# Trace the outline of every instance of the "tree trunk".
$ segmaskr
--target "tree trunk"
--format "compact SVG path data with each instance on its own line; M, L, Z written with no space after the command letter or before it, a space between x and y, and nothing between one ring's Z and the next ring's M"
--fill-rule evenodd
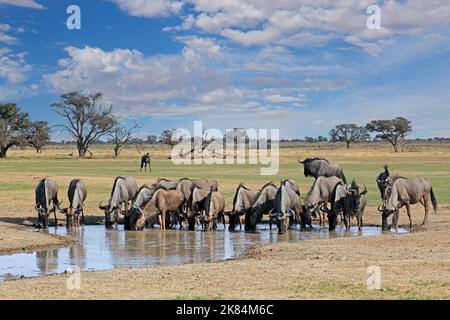
M86 153L86 149L87 149L81 141L78 141L77 143L77 147L79 155L79 158L85 158Z
M346 145L347 149L350 149L350 144L351 142L350 141L346 141Z
M5 146L1 146L0 149L0 158L6 158L7 151L8 151L10 147L14 145L15 144L9 144Z
M393 144L395 153L398 153L399 152L398 143L394 143L396 144Z
M117 146L115 147L114 148L114 154L115 158L118 158L120 147L121 146Z

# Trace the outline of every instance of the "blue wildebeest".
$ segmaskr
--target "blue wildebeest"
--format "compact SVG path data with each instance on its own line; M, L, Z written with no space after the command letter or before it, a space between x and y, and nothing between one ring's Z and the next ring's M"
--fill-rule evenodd
M136 197L134 198L132 207L128 214L124 215L124 230L132 230L131 226L136 225L136 221L131 219L135 219L139 216L139 212L134 212L140 210L144 208L146 204L150 201L155 191L155 189L144 184L138 191ZM150 224L152 224L152 221L146 221Z
M105 214L105 225L107 228L118 222L118 210L120 210L121 205L124 204L125 210L120 212L125 215L128 213L129 201L133 200L137 194L138 188L136 181L133 177L118 176L115 180L113 185L108 203L108 205L99 204L99 209L103 210ZM112 213L114 213L114 221L112 221L111 216Z
M271 220L275 220L280 234L286 232L287 228L296 223L300 223L302 230L305 229L307 224L311 227L311 218L303 215L299 191L298 190L298 185L292 180L285 180L280 182L280 186L275 194L274 209L270 213Z
M339 165L330 163L327 159L321 158L308 158L301 162L300 159L297 159L298 162L304 166L304 173L305 177L313 176L316 179L321 176L328 177L332 177L334 176L340 178L346 184L346 178L343 171L342 167Z
M194 189L196 187L208 190L213 186L213 191L218 191L218 182L211 178L204 178L194 179L184 178L180 179L175 189L179 191L183 194L184 202L183 200L182 210L184 217L188 219L189 230L194 230L195 224L195 219L193 211L189 209L193 208L190 201L192 200L191 196Z
M49 224L49 220L48 218L50 211L54 211L55 226L57 226L57 221L56 210L60 204L58 200L58 187L57 183L53 180L49 178L43 178L38 184L35 190L35 208L38 213L38 227L48 228ZM48 210L51 203L53 207L52 210Z
M167 190L163 188L158 188L153 194L150 200L145 204L143 208L139 208L136 210L132 210L130 221L130 230L143 230L147 221L159 220L161 230L165 230L167 221L168 214L173 213L177 213L181 210L181 206L183 202L183 196L178 190Z
M335 176L329 177L324 177L322 176L317 178L306 197L305 204L302 208L304 213L308 216L319 216L319 224L322 226L325 222L325 214L323 210L324 209L326 210L328 202L332 202L332 194L337 184L342 183L341 179Z
M264 214L269 214L274 208L275 196L278 189L276 185L272 181L264 185L260 190L257 198L251 207L248 211L245 216L245 231L254 232L256 231L256 225L262 218ZM269 225L271 230L272 224L270 221Z
M259 195L259 191L254 189L250 189L246 187L243 183L240 183L236 190L233 200L233 204L232 211L228 214L229 218L229 231L234 231L238 223L241 227L241 222L240 217L243 215L248 215L250 209L257 199Z
M81 180L76 178L70 181L68 191L69 207L61 210L62 213L66 215L66 228L79 227L80 217L80 212L82 216L82 221L84 225L85 221L84 216L83 204L87 197L87 189L85 183Z
M225 201L223 196L221 192L217 191L213 191L213 187L211 187L208 195L205 200L205 209L204 214L202 217L203 226L209 231L217 229L217 223L222 221L225 227L224 211L225 205Z
M359 231L362 231L363 216L367 202L365 195L367 194L367 189L364 185L364 190L360 192L360 186L353 180L351 184L338 183L333 192L333 199L330 211L324 207L324 211L328 213L329 229L331 231L335 230L339 212L343 211L344 222L347 232L350 228L350 220L352 217L356 217Z
M145 173L147 170L147 165L149 168L149 172L151 172L151 158L149 153L147 153L141 157L140 172L144 167Z
M410 205L416 204L420 202L425 208L425 213L422 225L426 224L428 219L428 213L430 205L430 199L435 213L437 212L438 205L437 200L434 194L431 182L427 179L423 177L412 178L408 179L394 176L390 178L392 182L387 185L385 192L386 205L382 210L378 210L382 212L382 229L386 231L388 217L393 214L392 222L395 227L396 231L398 231L399 210L404 206L406 207L406 211L409 219L409 225L412 229L412 222L410 210Z
M179 180L170 180L163 178L158 178L158 179L154 186L155 188L156 189L163 188L167 190L175 190L179 182Z

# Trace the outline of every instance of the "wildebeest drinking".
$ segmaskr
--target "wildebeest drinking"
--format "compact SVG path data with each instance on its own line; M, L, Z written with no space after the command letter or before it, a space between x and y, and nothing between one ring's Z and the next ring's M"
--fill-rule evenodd
M264 214L268 214L274 209L275 197L276 193L278 189L276 185L272 182L268 182L260 189L258 197L255 202L245 216L245 231L249 231L252 232L256 231L256 225L262 218ZM270 230L273 224L269 221Z
M334 176L330 177L324 177L322 176L317 178L307 195L303 208L303 212L308 216L319 216L319 222L322 226L325 222L325 217L324 213L326 210L328 202L332 202L332 194L337 184L342 183L342 180L339 178Z
M105 226L108 227L112 226L112 224L118 222L118 211L123 203L125 210L120 213L125 215L128 213L129 201L132 201L137 194L138 188L136 181L133 177L118 176L115 180L112 188L109 200L107 205L99 204L99 208L104 211L105 215ZM114 213L114 222L112 221L111 216L112 213Z
M229 231L234 231L237 224L241 224L240 219L241 215L248 215L250 209L255 202L259 195L258 190L252 189L247 188L243 183L240 183L236 190L233 200L233 205L232 210L229 214Z
M56 210L60 204L58 198L58 187L57 183L53 180L49 178L43 178L38 184L35 190L35 208L38 213L38 227L48 228L49 222L48 218L50 211L54 211L55 226L57 226L57 221ZM53 206L52 210L49 210L49 206L52 204Z
M79 226L80 218L80 213L81 213L83 225L85 223L83 205L87 197L87 188L85 184L82 180L76 178L70 181L68 191L69 207L61 210L66 216L66 227L70 228Z

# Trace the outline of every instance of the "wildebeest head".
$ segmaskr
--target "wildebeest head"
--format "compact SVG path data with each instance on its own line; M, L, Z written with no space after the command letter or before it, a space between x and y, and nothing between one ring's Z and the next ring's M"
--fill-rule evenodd
M66 216L66 226L67 228L71 228L75 226L78 226L78 223L79 215L82 209L69 207L68 208L60 209L60 212Z
M384 171L379 174L376 180L378 187L380 191L381 198L384 200L387 200L387 198L385 194L386 193L385 191L389 184L390 178L389 180L390 175L389 170L387 165L385 165L384 170Z
M102 205L102 202L100 202L98 206L99 208L100 209L104 211L105 217L105 226L108 228L112 226L113 224L111 214L118 209L120 208L116 207L112 207L111 209L110 205Z
M124 228L125 230L129 230L140 231L144 229L146 220L142 209L138 208L132 208L129 213L124 216Z
M280 186L277 191L275 195L274 208L270 211L269 215L271 221L273 221L277 224L279 233L282 234L286 232L289 222L290 218L296 215L291 208L290 203L290 198L288 192L288 188L291 188L286 185L287 181L288 180L280 181Z
M366 186L364 184L364 189L361 193L359 185L353 180L351 184L347 187L347 192L345 201L346 201L351 214L355 214L359 211L361 204L361 197L367 194L368 191Z

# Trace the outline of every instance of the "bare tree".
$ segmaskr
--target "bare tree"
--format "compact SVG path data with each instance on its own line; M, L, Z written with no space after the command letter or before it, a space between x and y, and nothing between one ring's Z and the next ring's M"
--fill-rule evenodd
M116 126L109 134L111 138L110 142L112 143L114 147L113 146L114 154L115 158L119 157L120 149L129 143L132 137L133 131L139 126L135 123L134 122L134 126L127 130L125 127Z
M61 95L60 102L52 104L51 108L64 119L64 123L57 125L57 127L71 135L76 141L79 157L84 158L90 146L104 136L110 133L117 123L117 119L112 114L112 106L106 107L99 103L103 95L100 93L86 95L75 92L72 92Z

